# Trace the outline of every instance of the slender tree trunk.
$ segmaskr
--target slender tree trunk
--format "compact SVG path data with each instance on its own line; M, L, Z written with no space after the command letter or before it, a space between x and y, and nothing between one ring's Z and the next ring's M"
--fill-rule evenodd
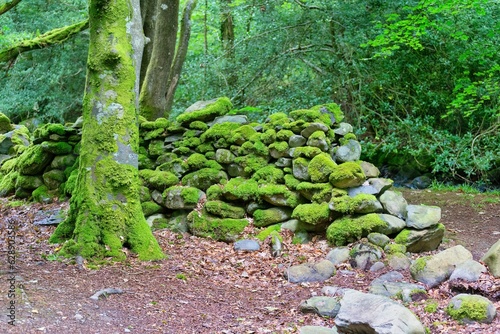
M139 0L91 0L89 5L90 39L86 87L83 110L84 123L82 135L79 171L76 188L71 200L69 216L56 230L50 241L57 242L68 239L61 252L68 254L79 255L85 258L97 258L110 257L122 261L126 256L122 249L128 247L144 260L161 259L163 255L160 248L144 218L139 199L138 158L137 154L139 137L138 133L137 114L138 78L144 40L140 15Z
M12 1L7 1L1 5L0 6L0 15L1 15L8 11L17 5L21 0L10 0Z

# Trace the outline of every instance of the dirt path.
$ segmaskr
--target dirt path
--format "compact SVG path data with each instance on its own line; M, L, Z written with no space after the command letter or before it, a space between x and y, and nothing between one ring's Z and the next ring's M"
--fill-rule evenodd
M189 236L180 236L168 231L154 232L169 259L163 261L142 263L131 257L129 262L105 266L98 270L91 270L58 258L53 255L56 246L47 244L47 240L54 228L33 226L32 222L37 211L66 206L66 203L9 207L3 201L0 205L0 247L6 251L8 221L16 220L16 251L15 298L9 298L9 280L12 275L8 272L6 252L2 252L0 295L0 333L296 333L298 328L305 325L334 326L334 320L298 312L299 302L319 293L324 285L338 285L365 291L373 278L387 272L369 273L356 271L343 275L339 273L326 282L310 284L290 284L283 277L283 272L288 266L324 258L330 249L325 240L319 236L307 245L293 245L286 241L285 256L273 258L268 246L264 245L260 252L246 253L234 252L232 245ZM442 221L449 230L443 248L459 243L471 250L477 259L500 237L500 196L474 195L403 190L409 203L441 206L443 213ZM429 297L439 302L438 313L428 313L423 310L425 300L407 305L433 333L500 333L500 319L489 325L463 325L450 320L443 311L451 295L447 289L429 290ZM96 301L88 298L103 288L117 288L123 290L124 294L112 294ZM11 300L15 301L15 326L8 325L7 308Z

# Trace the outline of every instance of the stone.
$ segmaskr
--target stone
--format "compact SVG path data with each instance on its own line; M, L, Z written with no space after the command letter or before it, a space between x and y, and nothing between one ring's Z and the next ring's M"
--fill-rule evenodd
M218 163L223 164L229 164L234 162L234 160L236 157L230 150L224 149L217 149L217 150L215 153L215 159Z
M35 225L57 225L63 221L67 218L67 210L55 209L52 210L44 211L37 212L33 223Z
M147 217L146 221L149 227L153 227L153 224L155 220L162 219L166 219L166 216L164 214L158 213L159 214L154 214Z
M333 249L326 255L326 259L333 263L335 265L345 262L350 259L350 255L349 253L350 251L348 247L337 247Z
M459 279L467 281L472 282L478 281L482 273L488 272L485 266L478 262L473 260L468 260L458 265L457 265L455 269L449 278L450 280Z
M335 187L344 189L358 186L364 183L366 178L361 168L358 163L352 162L344 162L343 164L337 165L331 173L329 179L330 183Z
M166 208L175 210L182 209L194 209L200 200L206 197L205 193L198 189L193 187L173 186L174 187L167 188L163 194L163 204Z
M407 205L407 211L406 226L417 229L425 229L434 226L438 224L441 218L441 209L435 206L415 205Z
M384 247L390 242L390 238L386 235L381 233L373 232L369 234L368 234L367 238L369 242L375 245L383 248Z
M445 250L432 256L427 256L417 259L410 267L411 276L417 281L425 284L431 288L436 286L448 279L455 269L456 266L468 260L472 259L472 253L462 246L458 245Z
M334 318L337 314L340 308L340 297L316 296L302 302L299 306L299 310L304 313L314 313L320 316L325 316Z
M424 286L422 285L405 282L402 274L396 271L391 271L375 279L370 283L369 292L373 294L385 296L391 298L398 297L405 302L411 302L421 297L426 291Z
M195 103L188 108L176 118L177 122L182 125L188 124L194 121L199 121L208 122L214 120L218 116L225 115L232 108L232 104L228 98L224 97L222 98L214 99L206 101L199 101Z
M338 128L334 129L334 133L337 135L341 136L345 136L346 134L351 133L353 132L353 128L351 124L343 122L342 122L338 124Z
M368 243L360 242L355 245L350 252L351 260L351 264L353 268L358 268L362 270L367 270L376 262L382 257L382 251L377 247Z
M411 260L403 253L395 253L387 255L387 263L389 267L395 270L408 270L411 265Z
M234 243L234 250L239 251L249 251L247 252L255 251L259 251L260 249L260 244L256 241L254 240L244 239L238 241Z
M386 214L379 214L379 216L386 224L386 226L378 228L377 232L387 235L391 235L399 232L405 228L407 223L403 220L392 215Z
M279 167L283 168L286 167L291 167L292 165L292 160L291 158L281 157L280 158L279 157L275 163L276 166Z
M308 181L310 180L310 176L308 171L308 167L309 161L303 158L297 158L292 160L292 172L294 177L300 180Z
M405 219L407 214L407 207L408 205L401 192L387 190L381 195L379 199L387 213L395 216L401 219Z
M462 321L466 323L480 322L481 323L491 323L496 316L496 308L490 300L480 295L462 294L458 294L451 299L446 310L446 311L453 319Z
M329 260L323 260L317 263L308 263L292 266L285 272L285 276L289 282L293 283L314 282L320 282L326 280L335 274L335 267Z
M336 328L330 328L318 326L306 326L299 328L299 334L338 334L338 332Z
M329 130L327 126L326 125L322 123L314 122L315 123L311 123L307 126L301 131L301 136L303 136L305 138L309 138L313 133L317 131L321 131L325 133Z
M355 140L351 139L350 139L345 145L341 146L335 151L335 155L336 161L340 162L355 161L359 160L361 155L361 146L359 142Z
M381 270L385 268L385 264L383 262L377 261L379 262L375 262L369 269L370 272L376 272Z
M366 333L389 334L422 334L426 333L424 327L412 312L400 304L387 297L359 292L351 289L346 289L343 297L340 303L341 307L335 319L335 323L339 332L344 333Z
M497 278L500 277L500 238L495 244L491 246L484 256L481 259L488 267L489 270L492 275Z
M214 125L214 124L218 124L227 122L236 123L244 125L249 123L248 119L246 115L223 115L225 116L220 116L216 117L213 121L206 124L210 127Z
M405 245L408 252L417 253L435 250L439 246L442 241L444 235L445 229L444 225L440 224L435 226L428 229L421 230L405 229L400 232L394 239L397 243Z
M66 177L63 170L54 169L44 173L42 176L44 183L50 191L58 188L66 179Z
M363 170L365 174L368 179L373 178L378 178L380 174L380 170L374 165L371 163L363 161L362 162L361 160L360 165Z
M273 207L268 209L259 209L255 211L253 215L254 219L254 225L257 227L263 227L282 222L286 221L290 219L293 211L289 208L283 207Z
M288 143L290 148L300 147L305 145L307 141L307 139L300 135L292 135L289 139Z
M72 154L68 154L70 155L62 155L54 157L50 165L51 170L52 169L59 169L64 170L65 168L73 166L76 160L76 156Z
M432 183L432 179L429 176L425 175L421 175L423 176L419 176L413 179L410 184L409 187L413 189L425 189L429 187Z

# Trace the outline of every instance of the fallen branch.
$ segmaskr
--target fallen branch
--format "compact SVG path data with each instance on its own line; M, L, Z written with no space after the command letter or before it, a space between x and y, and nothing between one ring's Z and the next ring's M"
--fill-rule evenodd
M116 294L120 294L124 293L124 291L120 289L110 288L106 288L96 292L95 294L90 297L90 299L97 300L98 300L101 295Z

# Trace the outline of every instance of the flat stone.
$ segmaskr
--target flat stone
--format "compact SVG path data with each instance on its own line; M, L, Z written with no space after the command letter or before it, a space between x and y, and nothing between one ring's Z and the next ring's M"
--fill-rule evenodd
M259 251L260 249L260 245L257 241L253 240L245 239L244 240L240 240L234 243L234 250L239 251Z
M406 222L407 226L412 228L419 229L425 229L434 226L438 224L441 218L441 209L435 206L415 205L407 205L407 217Z
M459 279L467 281L472 282L478 281L482 273L488 272L485 266L478 262L473 260L468 260L458 265L457 265L455 269L449 278L450 280Z
M407 214L407 202L404 198L401 192L387 190L381 195L379 199L387 213L388 213L401 219L405 219Z
M345 247L335 247L337 248L333 248L326 256L326 259L333 263L335 265L348 261L350 257L349 251L350 252L349 248Z
M335 274L335 267L329 260L323 260L315 264L309 263L292 266L286 271L285 275L288 280L292 283L313 282L320 282L326 280Z
M300 311L304 313L314 313L320 316L327 316L332 318L336 316L340 308L340 297L316 296L302 302L299 306Z
M495 244L491 246L489 250L487 252L481 259L488 267L489 270L491 274L497 278L500 277L500 238Z

